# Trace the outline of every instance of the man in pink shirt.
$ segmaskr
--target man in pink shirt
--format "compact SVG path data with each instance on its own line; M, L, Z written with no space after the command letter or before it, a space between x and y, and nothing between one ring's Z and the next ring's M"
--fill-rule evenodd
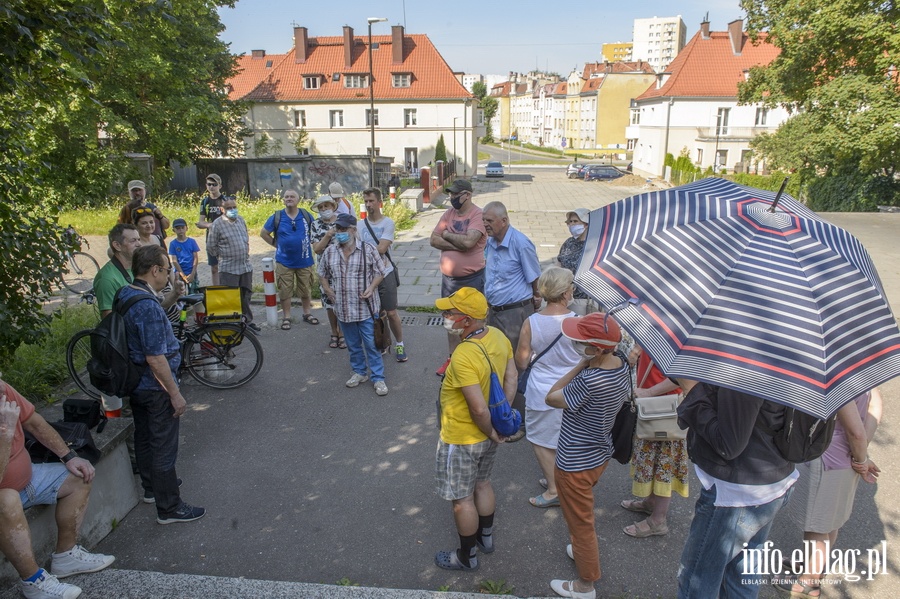
M471 287L483 293L485 278L485 249L487 238L486 232L482 219L482 209L472 202L472 185L468 180L458 179L444 190L450 195L451 207L442 216L431 235L430 242L431 246L441 251L441 262L442 282L441 297L448 297L462 287ZM460 337L448 334L448 342L450 355L460 342ZM436 374L442 377L449 363L449 359L437 370Z

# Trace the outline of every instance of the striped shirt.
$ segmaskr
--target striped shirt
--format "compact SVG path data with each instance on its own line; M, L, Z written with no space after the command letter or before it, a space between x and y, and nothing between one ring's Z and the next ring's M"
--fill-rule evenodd
M320 277L328 280L335 294L334 312L340 322L360 322L378 315L381 309L379 295L376 290L368 300L359 296L372 282L379 275L383 277L385 273L383 264L375 247L356 238L351 241L354 245L354 249L348 257L344 255L342 247L338 244L330 244L323 253L318 263L318 273ZM365 273L362 272L365 262Z
M566 405L563 414L557 452L556 466L561 470L569 472L583 471L601 466L611 458L613 449L610 433L618 412L630 392L629 371L627 363L624 359L621 367L611 370L587 367L583 370L562 390Z

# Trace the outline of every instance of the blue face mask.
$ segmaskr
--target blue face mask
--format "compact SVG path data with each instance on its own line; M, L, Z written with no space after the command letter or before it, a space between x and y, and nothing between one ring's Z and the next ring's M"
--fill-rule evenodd
M236 219L238 214L238 212L237 208L233 208L232 209L228 209L225 213L226 217L232 220Z
M349 241L350 237L349 232L338 232L334 235L339 244L345 244Z

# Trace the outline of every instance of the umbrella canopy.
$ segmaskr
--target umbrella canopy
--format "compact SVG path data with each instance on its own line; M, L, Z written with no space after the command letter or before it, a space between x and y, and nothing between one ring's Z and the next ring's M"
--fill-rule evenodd
M667 375L694 379L756 395L823 418L862 393L900 374L900 334L872 261L861 243L848 232L827 222L789 196L783 196L774 212L770 211L775 194L719 179L707 179L688 185L627 198L593 212L576 283L608 308L629 302L614 314Z

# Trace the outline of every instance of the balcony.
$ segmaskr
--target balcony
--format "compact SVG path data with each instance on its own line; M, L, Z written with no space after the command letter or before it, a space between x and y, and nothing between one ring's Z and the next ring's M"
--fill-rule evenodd
M762 133L776 130L766 126L750 127L729 127L720 128L714 127L697 127L697 141L707 142L716 140L734 142L748 142Z

